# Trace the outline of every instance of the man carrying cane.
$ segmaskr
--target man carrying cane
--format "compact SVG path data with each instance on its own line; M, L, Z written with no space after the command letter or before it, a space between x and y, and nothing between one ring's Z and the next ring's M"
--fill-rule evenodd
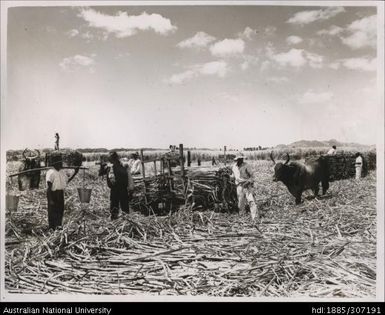
M235 183L237 186L238 206L240 214L244 214L246 202L249 204L251 217L254 222L259 216L257 206L254 198L253 191L254 178L252 169L251 169L250 165L244 162L244 158L243 154L238 154L234 159L235 162L232 168L233 175L235 178Z
M47 189L48 213L48 218L49 228L54 230L62 225L62 221L64 212L64 190L69 182L73 179L78 172L80 167L76 168L74 173L69 179L66 172L62 169L63 165L62 159L61 155L54 155L52 158L53 169L48 170L46 175Z

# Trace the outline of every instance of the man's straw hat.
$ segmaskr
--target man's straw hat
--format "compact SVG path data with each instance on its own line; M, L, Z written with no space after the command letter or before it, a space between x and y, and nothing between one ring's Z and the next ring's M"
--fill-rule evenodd
M235 156L234 161L237 161L239 159L245 159L245 156L241 153L239 153Z

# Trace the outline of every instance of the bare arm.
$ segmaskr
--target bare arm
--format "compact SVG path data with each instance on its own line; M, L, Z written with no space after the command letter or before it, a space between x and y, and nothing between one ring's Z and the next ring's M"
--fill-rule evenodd
M48 202L51 206L53 204L52 191L52 182L48 181L47 183L48 189L47 187Z
M72 179L76 176L79 171L80 167L76 167L78 168L75 168L74 174L68 179L68 183L72 181Z

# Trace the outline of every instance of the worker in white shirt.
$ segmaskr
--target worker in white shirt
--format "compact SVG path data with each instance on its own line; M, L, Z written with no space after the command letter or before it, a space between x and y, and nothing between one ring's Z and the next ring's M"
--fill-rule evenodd
M131 172L132 175L136 175L141 174L141 161L139 158L139 154L137 153L133 153L132 155L131 153L131 158L128 163L129 163L130 168Z
M62 168L63 164L61 155L59 155L52 158L53 169L48 170L46 175L47 189L48 211L48 220L49 228L54 230L58 227L62 225L62 221L64 212L64 190L69 182L73 179L78 172L80 168L76 168L74 173L69 179L66 172Z
M362 154L358 152L358 153L355 154L355 171L356 169L355 177L357 180L361 178L363 165L363 159Z
M238 154L234 159L235 162L232 168L233 175L235 178L235 183L237 187L238 205L239 213L244 215L246 203L247 202L250 208L250 212L252 220L258 219L259 217L257 206L254 197L253 192L253 188L254 180L253 171L250 166L250 165L244 162L244 158L243 154Z
M334 144L331 149L327 152L327 155L336 155L336 147Z

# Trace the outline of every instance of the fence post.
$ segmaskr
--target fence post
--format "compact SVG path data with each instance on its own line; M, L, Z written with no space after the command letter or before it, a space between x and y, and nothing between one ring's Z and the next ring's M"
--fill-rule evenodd
M191 165L191 151L187 151L187 166L190 167Z
M144 196L146 204L147 206L147 192L145 176L145 165L144 160L143 149L140 150L140 154L142 169L142 173L144 188Z
M179 155L181 170L181 175L183 178L184 174L184 159L183 148L183 144L179 144L179 153L180 157Z
M157 170L156 159L154 162L154 166L155 178L157 175Z

